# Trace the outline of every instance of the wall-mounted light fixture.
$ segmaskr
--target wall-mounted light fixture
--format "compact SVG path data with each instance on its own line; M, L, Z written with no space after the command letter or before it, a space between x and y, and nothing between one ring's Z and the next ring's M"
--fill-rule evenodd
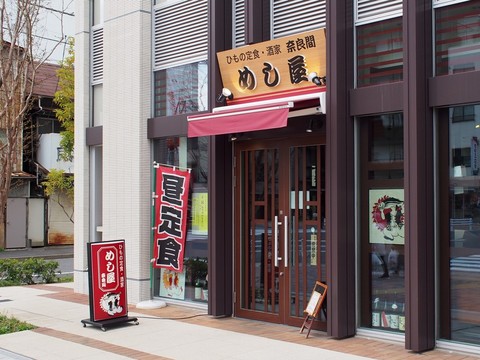
M232 133L234 134L230 134L229 137L229 141L232 142L236 141L238 137L236 133Z
M231 91L227 88L223 88L221 93L218 95L216 100L220 103L225 101L226 99L231 100L233 99L233 95Z
M314 84L318 86L322 86L326 85L326 76L320 78L316 72L313 72L308 75L309 82L310 81L314 83Z
M312 133L313 129L313 119L309 119L308 124L306 130L307 133Z

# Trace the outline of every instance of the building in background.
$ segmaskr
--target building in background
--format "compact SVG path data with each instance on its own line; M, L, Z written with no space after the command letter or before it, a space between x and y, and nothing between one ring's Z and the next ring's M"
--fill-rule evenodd
M21 129L22 133L22 144L16 148L15 163L6 211L7 220L5 230L5 249L11 249L52 245L60 245L73 244L73 223L70 219L73 215L73 202L62 195L48 198L45 194L43 182L51 169L61 169L70 177L73 173L73 161L65 162L58 157L62 149L60 145L62 127L55 115L56 106L53 101L54 95L58 88L58 79L57 72L59 65L44 63L38 68L32 94L31 107L24 119Z
M26 130L25 138L28 142L24 147L27 151L24 157L24 170L35 175L35 181L30 183L30 192L32 199L29 200L29 243L32 246L57 245L73 245L73 202L64 194L57 193L47 198L45 194L43 181L52 169L64 171L65 176L73 176L74 166L74 161L64 161L60 156L63 150L60 144L61 140L61 133L64 129L54 113L58 106L52 101L58 89L59 79L56 72L61 66L45 62L39 69L37 76L37 82L34 88L34 96L30 119L30 126ZM43 219L43 235L38 227L31 222L38 222ZM39 203L37 205L33 205L32 201ZM35 211L30 208L36 206ZM36 235L32 234L34 230Z
M476 352L480 343L479 273L480 235L478 145L480 90L479 0L425 0L377 2L360 0L294 1L267 0L197 1L166 0L94 2L76 1L76 49L75 292L88 293L86 242L125 239L129 302L136 303L153 298L204 308L214 316L235 316L300 326L315 280L327 283L327 306L315 326L338 339L363 334L403 341L408 350L425 351L438 346ZM173 273L151 268L154 163L192 169L185 255L185 272ZM324 70L312 66L303 50L319 49L314 32L326 27ZM234 98L219 96L228 83ZM277 63L287 63L287 70L276 70ZM274 91L279 84L290 84L285 89ZM202 131L196 126L205 120Z

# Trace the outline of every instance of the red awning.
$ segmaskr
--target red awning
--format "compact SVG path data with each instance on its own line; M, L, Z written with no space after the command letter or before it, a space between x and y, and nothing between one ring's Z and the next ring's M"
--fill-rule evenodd
M234 110L227 110L227 107L221 111L200 115L188 116L188 137L194 137L224 134L230 134L286 127L289 113L289 108L294 107L292 102L278 103L280 104L258 106L246 107Z

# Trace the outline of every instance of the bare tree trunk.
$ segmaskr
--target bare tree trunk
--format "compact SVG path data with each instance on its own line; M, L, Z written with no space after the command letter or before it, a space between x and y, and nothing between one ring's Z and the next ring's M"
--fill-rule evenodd
M5 230L6 208L9 193L12 183L12 173L22 171L22 151L23 147L22 130L27 118L30 107L37 70L48 58L54 50L55 46L48 52L38 48L37 27L41 13L41 9L45 9L46 0L0 0L0 16L2 24L0 31L1 46L0 51L0 237L0 248L5 246ZM57 46L63 41L63 36L58 42Z

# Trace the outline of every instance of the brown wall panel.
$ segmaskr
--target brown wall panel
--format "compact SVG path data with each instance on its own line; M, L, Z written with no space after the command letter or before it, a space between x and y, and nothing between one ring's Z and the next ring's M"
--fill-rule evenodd
M327 23L329 27L327 34L327 87L327 110L326 191L327 199L326 203L327 211L327 280L329 288L327 294L328 307L327 326L327 331L330 336L337 338L343 338L353 336L356 330L355 301L355 245L355 231L354 226L346 226L345 219L355 219L354 168L354 124L353 119L350 115L348 96L349 89L353 87L353 17L353 0L327 0Z
M363 116L373 114L396 112L402 111L403 105L403 82L397 82L395 83L378 85L352 89L350 91L350 114L353 116Z
M102 145L103 143L103 128L102 126L98 126L96 127L92 127L86 128L86 144L87 146L91 146Z
M233 312L233 285L232 281L233 261L233 254L232 191L233 187L232 182L232 146L226 136L211 136L209 147L209 178L208 182L209 192L209 213L213 219L209 223L209 291L210 295L209 314L216 316L231 316ZM230 1L209 1L209 99L210 109L219 105L215 101L217 94L221 93L222 85L221 79L216 58L216 53L232 47L232 33L230 24L232 20L232 5Z
M152 118L148 119L147 126L147 138L152 139L164 137L169 136L187 136L187 115L178 115L176 116L172 116Z
M431 78L429 80L429 105L432 107L439 107L449 105L453 105L477 102L480 102L480 71L476 71Z
M434 349L435 344L435 294L434 197L433 186L434 182L433 169L433 117L432 110L428 105L428 80L432 75L432 30L431 1L425 0L404 0L403 4L404 70L404 86L403 90L404 108L404 122L405 224L405 266L406 314L405 348L418 352Z

